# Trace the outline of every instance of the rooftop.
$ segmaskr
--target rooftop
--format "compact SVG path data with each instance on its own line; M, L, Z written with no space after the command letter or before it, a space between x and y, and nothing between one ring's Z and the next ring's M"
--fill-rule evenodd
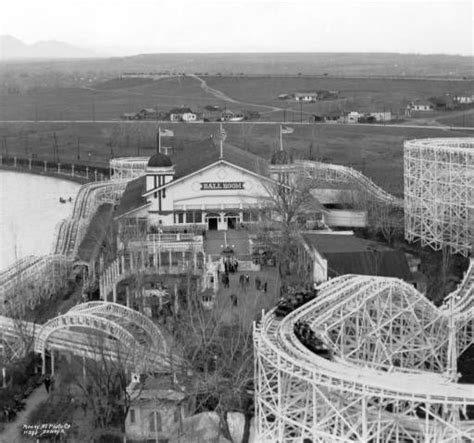
M100 206L91 221L84 237L78 249L77 255L79 259L88 262L95 259L100 250L112 217L113 211L113 204L107 203Z
M120 217L135 209L145 205L147 203L145 198L142 197L142 196L146 189L146 176L142 176L138 178L133 180L128 183L121 199L118 207L115 213L115 217Z
M328 263L328 277L334 277L340 275L349 274L376 275L390 277L395 277L410 281L412 277L408 265L405 255L403 251L393 249L387 245L377 242L356 237L353 235L302 233L303 238L307 244L317 250L320 255L327 259Z

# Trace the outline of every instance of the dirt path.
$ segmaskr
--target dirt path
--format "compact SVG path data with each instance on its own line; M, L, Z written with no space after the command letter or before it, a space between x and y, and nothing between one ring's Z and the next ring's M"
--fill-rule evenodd
M26 401L26 406L24 410L17 414L14 421L13 421L8 424L0 435L0 443L21 443L27 441L31 441L31 439L23 438L21 434L21 426L27 422L28 416L38 404L44 401L49 397L43 385L41 385L32 392Z
M283 108L273 107L275 106L264 105L246 102L239 101L232 98L228 96L223 92L219 90L215 89L211 87L201 78L193 74L188 74L187 77L192 77L199 81L202 89L206 92L221 100L226 101L232 103L243 105L258 107L266 109L272 112L283 111Z

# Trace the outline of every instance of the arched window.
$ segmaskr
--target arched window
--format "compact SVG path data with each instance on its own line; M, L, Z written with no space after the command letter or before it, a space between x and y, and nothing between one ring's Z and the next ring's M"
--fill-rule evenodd
M161 432L162 430L161 416L159 412L157 411L153 411L148 415L149 432Z

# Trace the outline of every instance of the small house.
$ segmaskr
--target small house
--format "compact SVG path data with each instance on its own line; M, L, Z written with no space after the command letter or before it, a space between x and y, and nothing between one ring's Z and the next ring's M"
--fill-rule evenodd
M181 388L174 386L171 382L170 377L163 376L157 377L152 377L146 380L142 383L135 379L127 388L127 392L131 399L130 407L125 422L125 432L128 441L165 441L177 434L182 422L183 418L189 414L184 401L186 397Z
M424 113L425 112L429 112L433 111L433 104L427 101L416 101L409 104L408 104L406 108L405 113L408 117L414 113L420 112Z
M197 117L190 108L186 107L182 107L180 108L174 108L169 111L169 117L171 121L186 121L182 118L185 114L187 119L193 118L189 115L193 114L194 116L194 120L198 119L197 118ZM192 121L190 120L185 120L188 121Z
M304 102L308 103L315 102L318 98L318 93L316 92L298 92L294 94L295 100L298 102Z
M374 118L376 122L386 122L391 121L392 118L391 111L385 111L381 112L371 112L369 115L369 116Z

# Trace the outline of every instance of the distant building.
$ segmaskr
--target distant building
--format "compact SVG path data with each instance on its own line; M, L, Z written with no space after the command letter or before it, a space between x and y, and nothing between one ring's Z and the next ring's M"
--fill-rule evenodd
M197 120L197 116L196 114L191 112L187 112L182 115L182 121L187 122L192 122Z
M241 112L234 112L230 110L226 110L221 113L220 121L224 121L235 122L242 121L245 119L245 115Z
M153 108L144 108L137 113L137 118L141 120L156 120L158 117L158 112Z
M391 111L385 111L383 112L371 112L369 115L374 118L376 122L386 122L391 121L392 118Z
M356 111L350 111L352 112L344 113L340 118L340 122L348 124L353 124L358 123L359 119L363 117L364 115Z
M283 93L284 94L279 94L278 97L278 99L283 100L285 100L289 98L289 94Z
M453 101L459 104L470 104L474 103L474 95L456 95L453 97Z
M138 118L138 117L137 113L125 113L121 115L122 120L137 120Z
M174 108L169 111L169 117L171 121L190 121L195 121L197 118L196 114L189 108L185 107L180 107L182 108ZM186 114L186 120L183 118ZM194 114L194 118L192 117Z
M408 265L407 259L403 251L397 250L381 243L356 237L350 233L302 233L300 243L300 252L307 266L311 269L314 283L318 283L337 276L347 274L375 275L400 278L411 283L413 278Z
M318 93L316 92L298 92L294 94L295 100L299 102L306 102L308 103L317 101L318 97Z
M405 114L409 116L417 112L428 112L433 111L433 107L432 103L425 101L415 101L407 105L405 112Z

